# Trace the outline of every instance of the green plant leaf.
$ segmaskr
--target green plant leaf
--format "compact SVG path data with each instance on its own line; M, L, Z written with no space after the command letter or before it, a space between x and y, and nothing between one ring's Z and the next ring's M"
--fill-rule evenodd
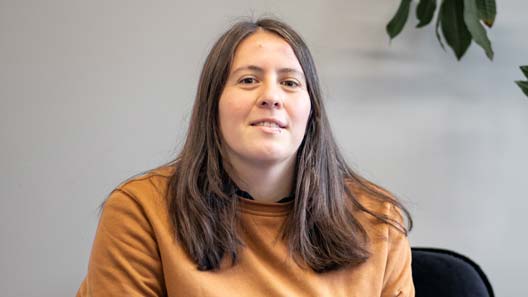
M419 20L419 24L415 27L419 28L428 25L431 21L434 15L434 13L436 9L436 0L420 0L420 1L417 7L416 12L417 19Z
M528 81L515 81L515 82L521 89L526 96L528 96Z
M479 19L483 20L486 25L491 28L493 25L495 20L496 14L496 1L494 0L476 0L476 5L478 9L479 14L478 12Z
M472 37L464 22L464 2L460 0L444 0L440 9L441 18L441 24L442 32L447 43L453 50L458 60L460 60L470 46Z
M528 65L524 65L526 66L520 66L520 68L524 75L528 78Z
M493 52L490 40L489 40L485 29L480 22L478 9L476 3L477 0L464 0L464 21L468 29L471 34L474 41L478 44L485 50L487 57L491 60L493 60L494 53Z
M439 13L437 17L436 28L435 30L436 36L441 46L444 51L446 50L441 36L439 28L440 28L441 18L441 14Z
M402 0L396 13L386 27L386 30L391 39L395 38L402 30L406 24L409 13L411 0Z

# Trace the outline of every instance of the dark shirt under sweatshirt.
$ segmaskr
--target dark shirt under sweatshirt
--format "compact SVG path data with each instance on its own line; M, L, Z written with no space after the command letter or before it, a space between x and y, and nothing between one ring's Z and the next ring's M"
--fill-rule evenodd
M255 200L254 199L249 193L238 188L236 190L236 194L241 197L244 198L251 200ZM278 200L277 203L284 203L290 201L291 201L295 198L293 197L295 196L291 195Z

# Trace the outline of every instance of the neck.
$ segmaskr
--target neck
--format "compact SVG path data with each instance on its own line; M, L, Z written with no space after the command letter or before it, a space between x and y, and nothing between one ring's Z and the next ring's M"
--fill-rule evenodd
M228 174L241 190L248 192L256 201L271 202L276 202L291 194L293 181L295 162L295 158L276 164L259 164L244 162L238 159L230 158L229 163L225 167Z

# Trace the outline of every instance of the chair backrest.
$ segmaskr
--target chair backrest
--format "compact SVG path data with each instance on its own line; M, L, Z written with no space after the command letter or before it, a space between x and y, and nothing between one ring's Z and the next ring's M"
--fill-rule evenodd
M412 247L412 271L414 283L416 291L416 297L494 297L493 289L485 274L479 266L473 261L467 257L449 250L433 248L424 248Z

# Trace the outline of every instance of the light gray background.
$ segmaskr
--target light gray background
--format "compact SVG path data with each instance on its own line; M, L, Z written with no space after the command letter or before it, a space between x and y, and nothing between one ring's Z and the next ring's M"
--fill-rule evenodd
M311 48L318 65L327 106L338 141L350 162L359 172L387 187L404 199L414 215L416 226L410 237L412 245L449 248L467 255L479 263L489 276L498 296L525 296L528 241L526 232L528 147L528 100L512 82L523 77L517 66L528 63L528 40L526 36L528 2L524 0L499 0L497 24L490 33L496 53L494 62L487 61L482 50L473 44L465 58L457 63L451 52L442 51L434 36L432 26L416 31L414 12L402 35L390 44L383 28L398 6L397 0L289 1L12 1L0 0L0 135L1 139L0 214L0 286L3 296L73 296L85 274L97 220L97 207L115 186L131 175L159 165L173 158L184 136L201 66L213 40L240 16L274 15L288 22L302 34Z

